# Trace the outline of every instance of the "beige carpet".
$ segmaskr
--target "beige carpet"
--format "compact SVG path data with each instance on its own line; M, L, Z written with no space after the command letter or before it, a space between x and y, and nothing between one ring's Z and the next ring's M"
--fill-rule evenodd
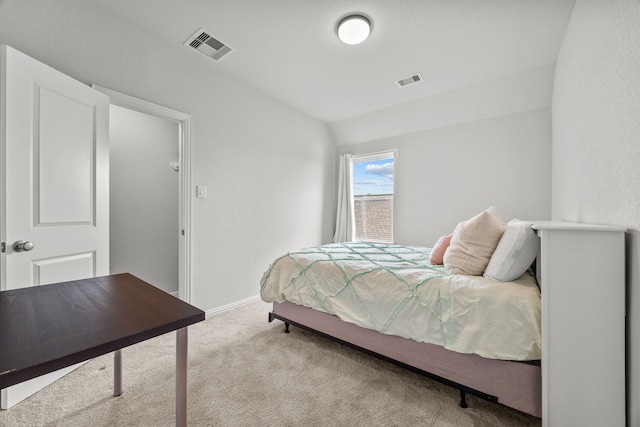
M292 333L284 334L282 321L267 322L268 304L257 302L216 316L189 328L189 390L188 413L190 426L524 426L539 426L540 420L499 405L468 396L469 409L458 407L459 392L444 385L297 328L292 328ZM172 426L175 421L175 334L172 333L123 349L123 396L116 398L111 396L113 384L113 355L109 354L94 360L7 411L0 411L0 426L77 426L88 427L111 426Z

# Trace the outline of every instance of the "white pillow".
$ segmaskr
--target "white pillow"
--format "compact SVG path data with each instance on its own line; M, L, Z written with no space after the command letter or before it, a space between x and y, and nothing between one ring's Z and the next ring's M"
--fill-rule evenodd
M470 219L459 223L454 230L450 245L447 249L444 256L444 265L448 272L452 274L475 275L482 275L506 227L496 208L493 206Z
M517 279L530 267L538 253L540 242L535 232L531 227L531 223L514 219L507 224L507 228L501 238L488 264L484 273L484 277L503 282L509 282Z

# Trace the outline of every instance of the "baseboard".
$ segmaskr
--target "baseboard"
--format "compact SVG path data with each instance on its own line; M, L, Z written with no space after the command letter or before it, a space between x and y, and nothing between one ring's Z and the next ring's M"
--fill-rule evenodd
M229 304L216 308L209 310L205 312L205 316L208 317L212 316L234 309L251 303L260 300L260 295L257 295Z

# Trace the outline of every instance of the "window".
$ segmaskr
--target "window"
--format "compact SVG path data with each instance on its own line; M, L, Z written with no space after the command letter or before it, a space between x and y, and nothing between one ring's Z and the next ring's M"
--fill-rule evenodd
M355 236L356 240L387 242L393 242L393 209L394 187L394 166L395 152L385 152L369 155L353 156L352 163L352 174L353 178L352 189L354 206Z

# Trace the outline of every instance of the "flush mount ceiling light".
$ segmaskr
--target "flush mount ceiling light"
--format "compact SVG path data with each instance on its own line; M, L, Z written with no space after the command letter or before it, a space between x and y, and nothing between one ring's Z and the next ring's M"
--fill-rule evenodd
M371 28L371 22L367 17L358 14L354 14L345 17L338 22L337 31L339 39L346 44L359 44L368 38Z

